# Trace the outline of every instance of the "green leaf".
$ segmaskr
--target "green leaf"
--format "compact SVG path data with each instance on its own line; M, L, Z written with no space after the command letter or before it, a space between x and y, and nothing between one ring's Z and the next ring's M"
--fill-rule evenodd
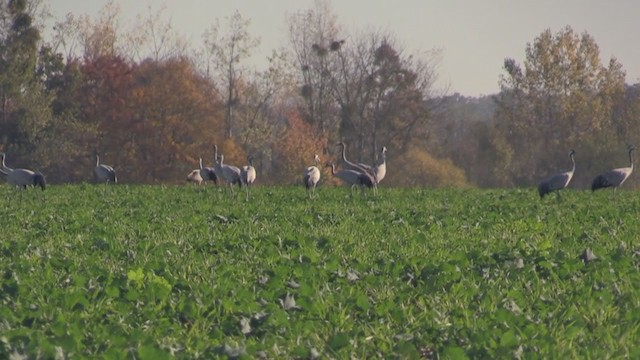
M128 280L134 283L138 286L142 286L144 282L144 273L143 269L139 268L137 269L128 271L127 276Z
M518 345L518 340L516 335L512 330L508 330L510 331L504 332L500 338L500 346L503 347L512 347Z
M365 294L361 293L357 295L356 302L357 307L364 311L366 311L369 309L370 305L368 296Z
M443 351L442 356L443 354L443 359L456 360L468 360L469 358L463 348L455 346L447 346Z
M343 333L337 333L332 336L329 340L328 345L332 350L336 351L348 345L349 343L349 339L347 335Z

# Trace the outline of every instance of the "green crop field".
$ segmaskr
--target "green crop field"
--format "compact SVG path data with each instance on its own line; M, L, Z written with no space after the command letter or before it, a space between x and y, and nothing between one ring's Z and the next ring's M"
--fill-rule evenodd
M566 191L560 200L553 195L541 201L533 188L504 190L380 189L377 197L350 196L347 188L319 188L317 198L309 200L301 187L256 187L248 203L242 193L232 197L221 188L184 186L139 186L53 185L45 191L20 191L0 185L0 358L104 358L113 359L212 358L455 358L640 358L640 193L620 190L613 199L611 192Z

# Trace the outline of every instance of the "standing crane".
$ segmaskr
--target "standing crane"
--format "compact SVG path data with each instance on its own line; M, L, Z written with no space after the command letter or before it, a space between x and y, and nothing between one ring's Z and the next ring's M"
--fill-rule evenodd
M593 192L594 191L602 188L613 187L614 190L613 193L615 196L616 189L622 185L625 181L631 174L633 170L633 162L632 153L635 149L635 147L629 144L627 148L629 159L629 167L618 168L607 171L598 175L593 179L591 187Z
M249 155L247 158L249 165L243 166L241 170L241 182L245 185L246 189L246 200L248 201L249 198L250 188L256 179L256 171L253 165L253 156Z
M386 174L386 155L387 149L384 145L381 151L382 162L372 168L374 176L374 177L376 181L379 185L380 181L382 181Z
M96 153L96 165L94 169L94 172L98 181L108 184L109 183L117 183L116 173L113 167L105 164L100 164L100 160L98 155Z
M213 167L203 167L202 158L199 158L199 173L202 180L203 181L207 182L208 181L212 181L217 185L218 178Z
M369 175L373 178L374 182L374 192L377 187L378 183L385 177L386 173L386 155L387 149L383 145L382 152L382 162L376 165L370 165L363 163L354 163L346 159L346 144L342 141L338 144L342 149L341 153L343 162L356 171L364 173Z
M569 153L569 156L572 163L572 169L568 171L555 174L547 178L539 183L538 187L538 191L541 199L548 193L555 192L560 195L559 191L567 187L572 178L575 171L575 162L574 158L575 150L572 149Z
M315 154L314 159L315 166L310 166L305 169L303 180L306 190L311 198L315 194L315 189L321 177L321 173L317 166L319 165L320 161L319 155Z
M14 169L10 168L5 165L5 153L1 153L0 155L2 159L2 166L0 170L0 174L7 176L7 180L9 184L25 189L30 186L40 186L44 192L46 186L46 182L43 174L27 169Z
M228 184L233 193L233 185L236 184L240 187L242 187L241 170L237 167L230 165L224 164L224 155L221 154L219 157L219 161L216 164L216 173L222 174L223 177Z
M353 189L354 186L360 186L364 192L364 187L370 188L374 188L375 182L372 176L366 173L353 170L349 169L345 169L338 171L336 171L334 162L326 165L327 167L331 167L332 175L333 175L339 178Z

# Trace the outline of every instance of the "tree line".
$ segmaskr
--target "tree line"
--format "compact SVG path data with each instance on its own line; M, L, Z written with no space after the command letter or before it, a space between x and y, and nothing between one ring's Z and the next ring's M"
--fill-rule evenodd
M310 8L287 16L288 44L270 54L267 69L257 70L247 65L260 40L249 32L250 21L239 13L213 22L198 45L189 44L163 15L163 10L150 9L128 28L122 26L122 15L116 3L110 1L95 18L70 14L56 22L49 39L42 36L47 4L39 0L3 0L0 6L0 148L13 166L27 165L45 173L50 183L90 181L94 154L99 153L103 161L115 165L123 182L139 183L180 182L202 157L206 165L212 165L214 143L225 155L225 163L244 165L248 154L253 155L261 183L299 183L302 170L319 154L324 162L338 161L338 141L346 141L350 159L373 163L384 145L387 149L388 176L384 183L399 186L530 186L550 172L567 166L566 152L575 147L578 169L593 173L623 161L624 147L637 138L638 89L625 84L625 73L615 58L602 65L596 41L586 33L576 34L569 26L555 34L547 29L526 47L524 64L506 58L498 94L480 98L446 95L435 84L440 53L435 50L409 55L392 33L376 30L346 33L327 0L317 0ZM589 179L575 181L583 187Z

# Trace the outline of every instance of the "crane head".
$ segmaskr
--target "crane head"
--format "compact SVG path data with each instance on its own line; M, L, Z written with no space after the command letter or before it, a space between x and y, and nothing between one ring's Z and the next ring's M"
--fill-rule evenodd
M33 185L36 186L40 186L42 190L43 191L44 191L46 186L46 182L44 176L40 173L36 173L33 178Z

